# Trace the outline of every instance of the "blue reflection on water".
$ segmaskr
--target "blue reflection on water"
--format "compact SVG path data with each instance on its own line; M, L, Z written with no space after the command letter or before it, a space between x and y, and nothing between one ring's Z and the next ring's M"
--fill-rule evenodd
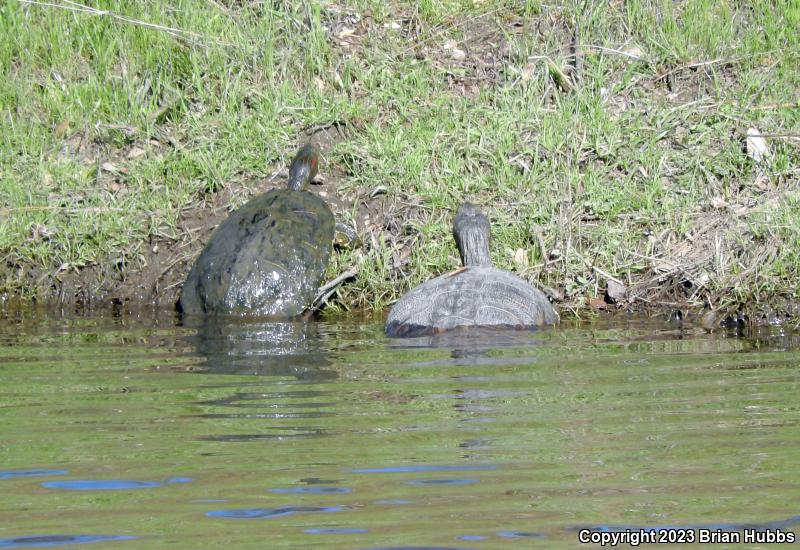
M370 468L356 469L350 470L354 473L399 473L441 471L485 470L492 470L497 469L497 465L410 465L408 466L385 467L377 468Z
M16 548L45 547L66 545L87 544L100 542L129 540L136 539L136 536L126 535L37 535L21 537L0 539L0 548Z
M546 538L546 535L538 533L517 531L500 531L496 533L499 537L508 538L531 538L542 539Z
M347 494L352 492L352 489L344 487L293 487L291 488L278 488L270 489L270 492L277 493L297 493L320 494Z
M66 475L69 471L61 469L30 469L28 470L18 470L0 471L0 479L6 479L20 477L49 476L50 475Z
M404 483L410 485L466 485L479 482L479 479L469 478L449 478L447 479L429 479L409 480Z
M189 477L173 477L166 480L164 484L174 484L189 483L193 481L193 478Z
M65 481L59 481L43 482L41 485L46 488L56 489L79 490L111 490L136 489L158 487L162 485L161 482L149 481L121 480L69 480Z
M238 519L251 519L281 517L303 512L340 512L345 510L344 506L323 507L301 506L291 506L271 509L267 508L235 509L210 511L205 514L209 517L218 517Z
M150 488L159 487L166 484L185 483L192 481L192 478L180 477L171 478L164 482L154 481L122 480L72 480L43 482L41 485L46 488L55 489L80 490L124 490Z

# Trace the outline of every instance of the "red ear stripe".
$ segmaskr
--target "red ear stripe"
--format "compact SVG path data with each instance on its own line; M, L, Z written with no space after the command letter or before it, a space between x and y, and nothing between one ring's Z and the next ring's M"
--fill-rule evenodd
M310 159L310 168L312 172L316 172L318 165L318 156L315 151L311 156Z

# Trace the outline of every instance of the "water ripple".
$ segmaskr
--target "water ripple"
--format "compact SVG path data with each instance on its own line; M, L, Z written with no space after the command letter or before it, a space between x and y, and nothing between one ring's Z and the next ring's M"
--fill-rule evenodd
M44 482L40 484L46 488L55 489L78 490L125 490L149 488L159 487L166 484L187 483L192 481L192 478L182 477L173 477L163 482L155 481L123 480L73 480Z
M19 477L32 477L39 476L62 475L66 475L69 471L61 469L32 469L28 470L16 470L0 471L0 479L7 479Z
M404 483L409 485L466 485L480 482L478 479L470 478L449 478L447 479L431 479L409 480Z
M352 489L344 487L294 487L292 488L276 488L268 490L274 493L297 493L301 494L305 493L312 494L347 494L352 492Z
M88 544L100 542L130 540L138 538L139 537L128 535L37 535L21 537L0 539L0 548L20 548L43 547L67 545Z
M340 512L345 510L344 506L322 507L300 506L289 506L291 507L272 508L274 509L266 508L235 509L209 511L205 514L209 517L219 517L237 519L251 519L281 517L292 515L296 513L315 512Z

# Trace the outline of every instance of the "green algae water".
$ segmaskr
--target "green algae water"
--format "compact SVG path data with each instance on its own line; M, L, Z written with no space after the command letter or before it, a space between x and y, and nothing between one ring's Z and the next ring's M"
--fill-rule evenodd
M145 548L465 548L598 546L608 542L659 542L682 546L712 541L765 549L800 534L800 401L800 337L776 327L745 335L638 321L570 325L529 333L499 332L446 334L436 338L387 340L380 323L236 323L186 327L171 317L60 318L20 314L0 320L0 548L56 547Z

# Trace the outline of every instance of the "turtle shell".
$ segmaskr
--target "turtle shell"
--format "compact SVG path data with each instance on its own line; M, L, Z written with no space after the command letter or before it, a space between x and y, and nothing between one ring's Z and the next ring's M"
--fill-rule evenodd
M386 334L392 337L417 336L442 332L459 327L470 326L527 329L543 325L558 323L559 317L543 293L513 274L488 266L471 266L453 273L443 275L428 281L413 289L398 300L391 310L386 323Z
M310 306L322 281L330 257L334 232L334 217L326 203L319 197L309 192L289 189L276 189L258 196L231 214L215 231L191 270L183 286L179 307L184 314L227 314L248 315L278 319L288 319L298 316Z

